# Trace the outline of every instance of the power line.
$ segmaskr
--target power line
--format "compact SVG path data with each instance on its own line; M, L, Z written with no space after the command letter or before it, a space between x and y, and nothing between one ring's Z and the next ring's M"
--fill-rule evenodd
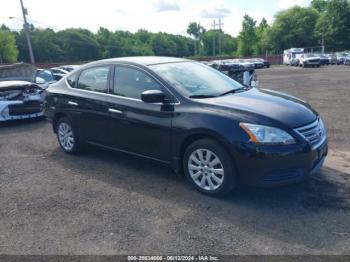
M221 54L221 34L222 30L221 26L225 25L221 22L221 18L220 17L218 22L217 24L215 18L213 21L212 28L214 32L213 37L213 56L217 55L216 54L216 41L215 36L216 36L215 32L218 25L219 28L219 39L218 43L219 41L218 48L218 54Z

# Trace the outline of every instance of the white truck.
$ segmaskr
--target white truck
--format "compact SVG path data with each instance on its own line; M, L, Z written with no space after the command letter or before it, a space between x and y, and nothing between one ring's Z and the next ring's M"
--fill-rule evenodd
M283 57L283 64L288 65L292 65L292 62L296 55L298 54L302 54L304 53L304 49L302 48L292 48L290 49L284 50Z

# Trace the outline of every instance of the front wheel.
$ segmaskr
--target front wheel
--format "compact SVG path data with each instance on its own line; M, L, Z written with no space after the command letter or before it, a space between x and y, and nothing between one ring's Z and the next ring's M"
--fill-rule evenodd
M211 139L202 139L195 142L188 147L184 155L183 164L186 177L196 189L205 194L212 196L223 196L232 192L237 186L235 171L233 161L223 146Z
M57 138L59 143L61 147L65 152L70 154L74 154L79 152L81 148L81 143L78 137L77 137L72 125L68 118L65 117L60 119L57 123L56 128Z

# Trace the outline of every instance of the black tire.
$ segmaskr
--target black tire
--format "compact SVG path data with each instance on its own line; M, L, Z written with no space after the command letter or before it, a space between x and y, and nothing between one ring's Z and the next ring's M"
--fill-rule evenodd
M232 193L237 186L238 183L234 166L234 162L229 154L224 147L215 141L211 139L200 139L189 145L185 152L183 159L183 166L186 177L189 181L193 187L194 187L200 192L207 195L217 197L221 197L226 195ZM190 173L189 167L189 163L193 163L190 159L191 155L199 149L209 150L216 156L221 162L223 169L223 179L220 186L214 190L207 190L203 188L196 184ZM206 185L209 186L209 180L216 182L212 178L206 177ZM199 177L203 178L204 174L202 173ZM220 184L216 184L217 187Z
M83 147L83 144L80 139L76 136L76 132L75 132L72 124L68 118L67 117L63 117L58 120L56 125L55 128L58 142L63 151L69 154L75 154L80 153ZM59 129L61 125L68 125L72 132L73 142L73 146L68 148L69 147L64 146L64 145L60 138Z

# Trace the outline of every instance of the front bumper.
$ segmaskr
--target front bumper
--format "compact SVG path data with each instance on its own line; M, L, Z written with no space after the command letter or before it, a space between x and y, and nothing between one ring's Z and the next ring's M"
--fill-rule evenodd
M312 149L308 144L288 146L278 148L247 145L235 156L239 177L242 184L266 187L285 185L299 182L316 175L321 168L324 162L328 152L327 139L323 143L316 148Z
M8 121L13 120L28 119L41 117L43 116L42 105L42 101L32 101L24 102L20 100L16 100L14 101L0 101L0 122Z

